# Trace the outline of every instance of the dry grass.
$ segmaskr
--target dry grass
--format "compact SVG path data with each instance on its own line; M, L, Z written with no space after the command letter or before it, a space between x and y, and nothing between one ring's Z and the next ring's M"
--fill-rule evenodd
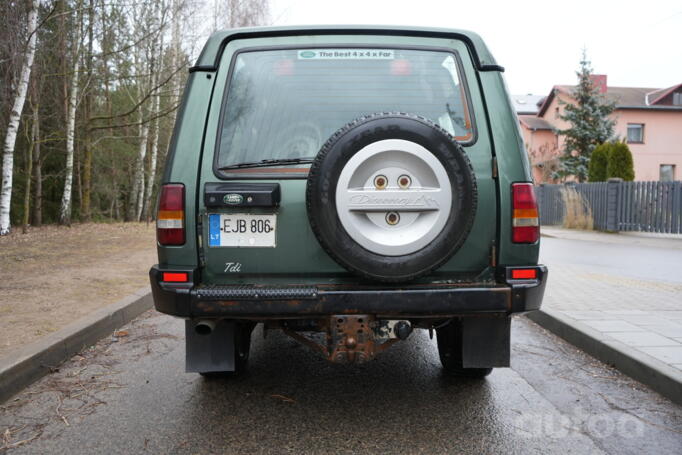
M115 302L148 284L148 269L156 260L155 233L154 224L136 223L126 223L106 224L75 224L71 227L51 226L32 228L24 235L19 229L0 239L0 357L17 347L28 343L57 330L99 308Z
M563 222L563 227L571 229L593 230L594 221L591 209L588 202L573 188L569 187L564 187L561 192L565 210Z

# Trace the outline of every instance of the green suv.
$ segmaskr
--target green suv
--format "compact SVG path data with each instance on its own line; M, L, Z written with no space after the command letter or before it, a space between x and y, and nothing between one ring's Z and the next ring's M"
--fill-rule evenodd
M448 373L480 377L509 364L511 314L539 309L547 276L546 268L537 264L539 245L538 215L529 165L499 67L477 34L445 29L348 26L236 29L212 34L189 76L170 147L158 204L157 229L159 263L149 271L156 309L186 319L186 370L206 374L242 371L248 358L251 333L259 322L265 330L278 329L335 362L364 363L417 329L435 330L442 364Z

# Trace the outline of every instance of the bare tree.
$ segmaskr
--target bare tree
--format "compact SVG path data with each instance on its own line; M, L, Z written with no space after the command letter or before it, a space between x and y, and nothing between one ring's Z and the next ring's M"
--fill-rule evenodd
M153 99L152 115L155 119L153 125L153 132L151 147L149 167L147 175L147 183L145 188L143 206L140 215L144 214L144 219L149 220L149 215L151 203L151 199L156 178L156 171L160 131L159 132L160 120L158 115L160 111L160 95L157 91ZM166 12L166 6L165 2L158 2L162 5L157 14L157 19L161 25L157 41L152 49L152 53L155 57L153 61L155 66L152 67L152 87L157 87L158 76L163 65L162 58L164 46L163 34ZM141 216L138 215L138 221Z
M130 220L151 219L159 167L163 166L187 69L210 29L259 25L267 22L270 0L0 0L0 17L4 18L0 32L0 133L3 137L0 209L0 234L7 234L11 226L10 207L23 208L24 227L53 222L68 224L77 219L83 221L105 217ZM24 109L30 94L31 105Z
M222 28L230 28L245 27L264 24L268 21L269 15L269 0L213 0L213 31Z
M71 89L68 101L68 106L66 122L66 156L65 179L60 208L59 217L60 224L70 225L71 219L72 191L75 135L75 130L76 110L78 98L78 87L80 67L80 50L82 42L82 1L79 1L75 14L77 15L76 26L76 32L73 56L73 70L71 78Z
M2 188L0 195L0 235L7 235L10 230L10 207L12 191L12 184L14 157L14 151L19 124L25 101L35 53L37 37L38 16L39 0L30 0L27 21L28 42L25 51L22 68L12 109L10 113L9 122L3 147Z

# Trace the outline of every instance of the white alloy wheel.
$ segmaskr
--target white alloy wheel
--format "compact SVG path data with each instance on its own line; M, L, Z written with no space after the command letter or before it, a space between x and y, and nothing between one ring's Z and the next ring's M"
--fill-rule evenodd
M351 238L368 251L385 256L399 256L413 253L425 247L441 233L450 215L452 207L452 186L446 170L437 157L424 147L414 142L400 139L387 139L371 143L355 153L342 169L337 183L335 197L338 216L342 225Z

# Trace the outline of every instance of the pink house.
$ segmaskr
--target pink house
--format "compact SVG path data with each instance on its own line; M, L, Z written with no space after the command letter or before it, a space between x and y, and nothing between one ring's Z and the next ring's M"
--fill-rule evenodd
M608 87L606 75L593 75L595 84L606 97L616 103L616 108L611 117L616 121L615 132L617 137L626 140L632 152L635 166L635 179L641 181L669 181L682 179L682 83L665 89L629 87ZM537 183L552 182L551 175L558 164L558 157L563 146L563 137L556 134L557 130L568 128L568 123L560 119L564 112L565 106L559 102L574 103L571 93L575 86L555 85L547 97L538 103L539 108L536 115L520 114L519 119L527 150L532 164L534 177Z

